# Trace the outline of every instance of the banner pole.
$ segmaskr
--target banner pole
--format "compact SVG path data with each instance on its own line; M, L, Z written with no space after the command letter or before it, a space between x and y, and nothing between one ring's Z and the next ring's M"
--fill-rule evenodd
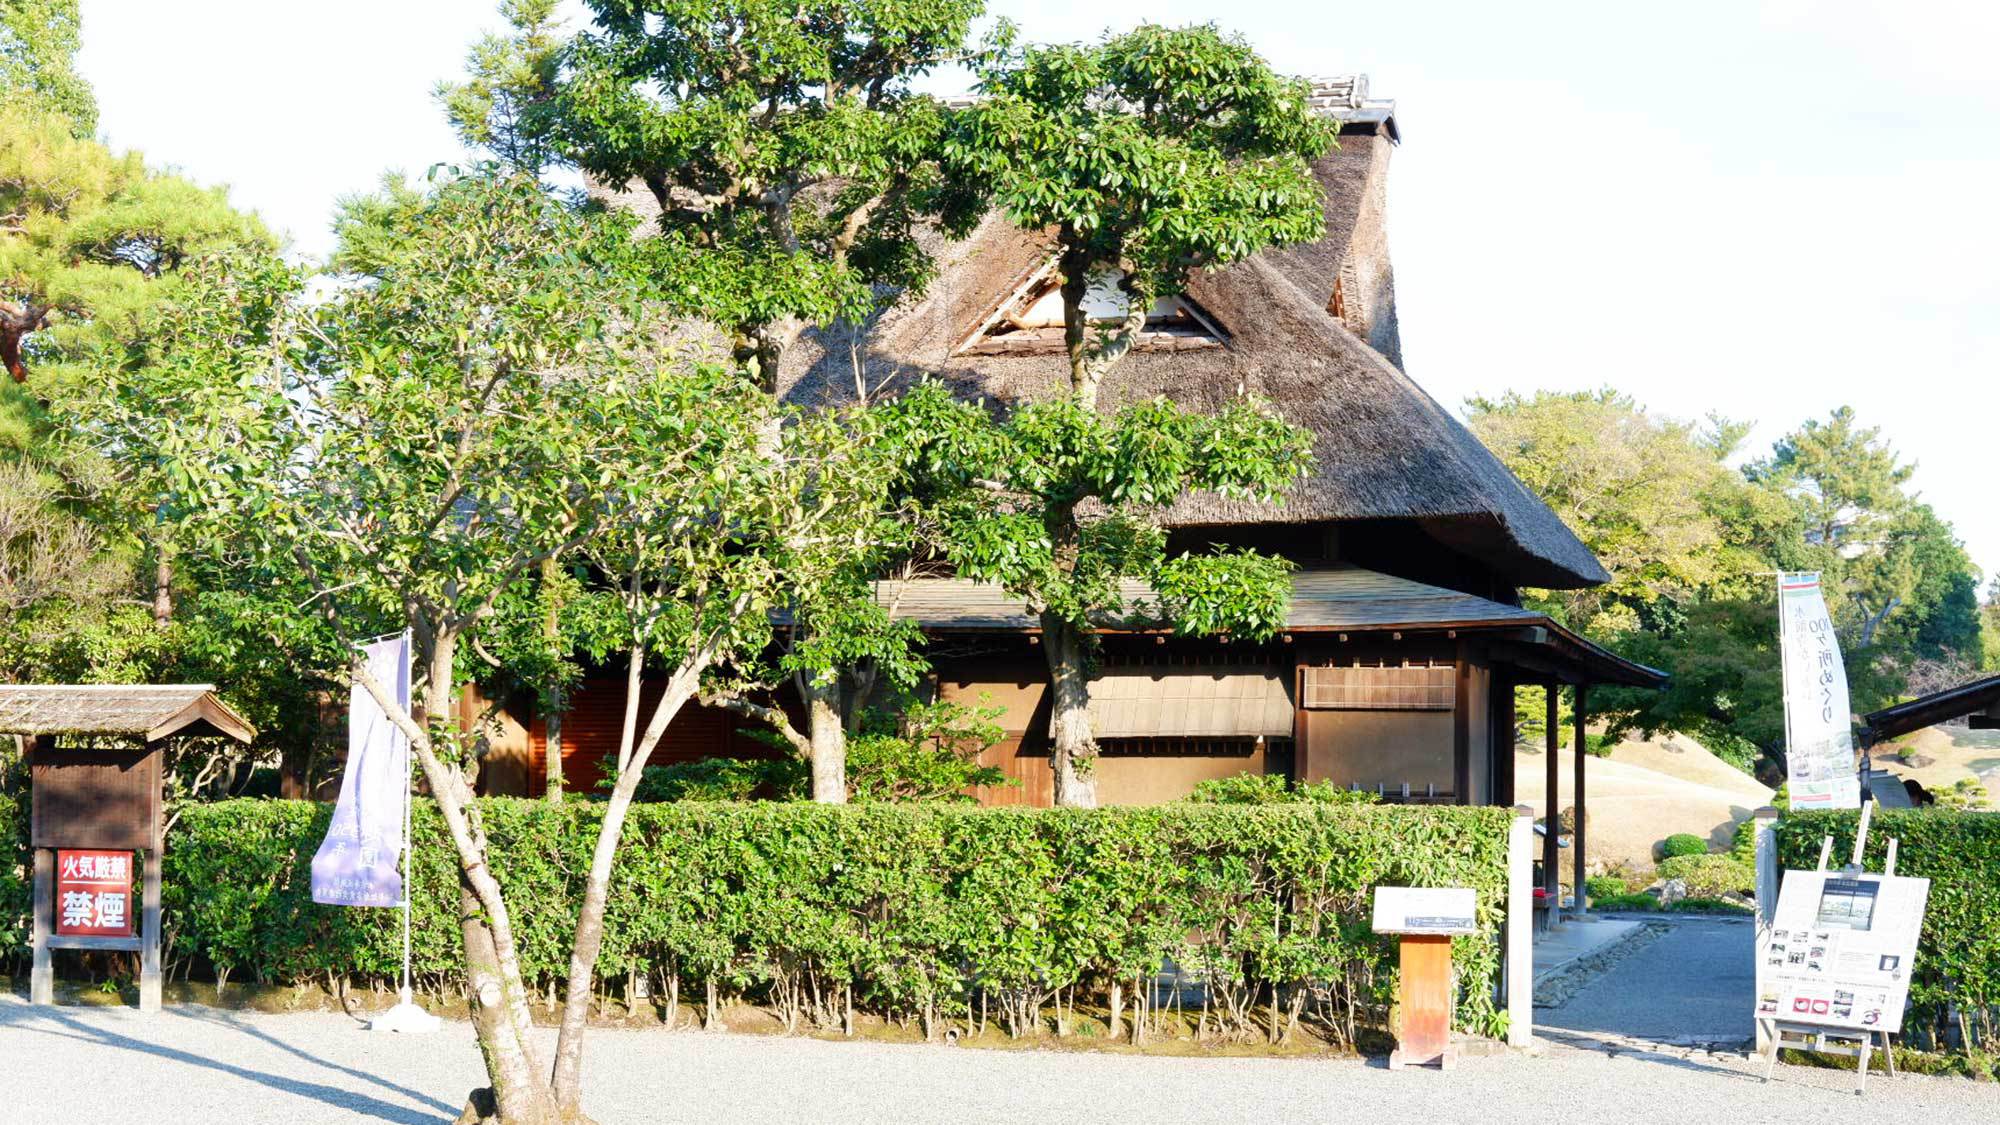
M402 904L403 910L402 928L403 954L401 1001L410 1004L413 999L411 980L411 928L413 864L412 815L414 779L413 774L414 755L406 748L404 799ZM405 659L411 653L412 632L407 629L403 633Z

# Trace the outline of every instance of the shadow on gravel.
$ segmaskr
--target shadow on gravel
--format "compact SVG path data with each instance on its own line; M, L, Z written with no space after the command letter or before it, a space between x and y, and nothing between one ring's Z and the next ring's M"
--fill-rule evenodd
M398 1093L434 1109L435 1113L397 1104L355 1091L257 1070L134 1037L80 1020L62 1009L51 1007L24 1008L11 1005L0 1007L0 1026L127 1050L234 1076L278 1091L398 1125L430 1125L457 1117L460 1108L356 1070L326 1061L225 1016L211 1018L174 1012L169 1015L222 1026L274 1045L305 1060ZM36 1025L55 1024L61 1029Z

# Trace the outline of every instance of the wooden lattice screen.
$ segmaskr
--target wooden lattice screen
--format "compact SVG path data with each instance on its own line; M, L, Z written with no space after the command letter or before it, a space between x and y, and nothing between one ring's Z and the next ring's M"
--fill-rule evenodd
M1454 669L1451 665L1383 667L1351 666L1309 666L1303 669L1303 707L1316 710L1390 710L1451 711L1454 705Z

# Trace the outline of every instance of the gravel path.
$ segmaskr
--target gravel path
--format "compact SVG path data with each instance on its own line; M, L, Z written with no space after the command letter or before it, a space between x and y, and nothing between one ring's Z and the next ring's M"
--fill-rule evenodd
M1755 986L1753 924L1748 920L1682 918L1666 922L1669 929L1572 993L1560 1006L1535 1011L1536 1025L1580 1034L1723 1043L1746 1042L1754 1032L1751 1014Z
M1550 1045L1537 1057L1466 1057L1451 1072L1388 1072L1379 1061L1151 1057L1046 1051L1006 1051L688 1033L594 1031L589 1042L587 1109L603 1124L654 1122L1000 1122L1085 1120L1171 1122L1417 1120L1536 1123L1617 1119L1621 1125L1676 1122L1725 1112L1735 1122L1817 1121L1855 1113L1850 1075L1788 1066L1766 1087L1743 1059L1691 1051L1598 1051ZM12 1125L57 1125L108 1117L165 1124L222 1122L231 1125L448 1121L481 1071L468 1024L456 1023L434 1036L408 1039L367 1033L335 1014L261 1015L181 1006L149 1019L127 1009L31 1008L15 997L0 995L0 1118ZM1957 1080L1906 1077L1871 1081L1865 1110L1872 1125L2000 1119L2000 1087Z

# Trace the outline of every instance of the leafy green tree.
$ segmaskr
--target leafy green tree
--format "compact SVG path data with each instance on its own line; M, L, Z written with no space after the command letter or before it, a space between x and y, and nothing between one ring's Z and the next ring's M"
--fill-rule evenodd
M726 374L661 360L652 350L629 222L567 209L527 180L476 175L448 181L413 203L392 201L367 228L374 236L345 257L368 278L315 305L299 301L304 278L270 259L228 262L169 309L157 361L137 366L119 387L118 436L159 463L186 532L204 542L245 544L268 566L286 565L313 591L293 611L318 615L344 640L403 625L417 638L420 705L407 712L357 658L350 672L406 732L447 825L461 867L461 926L472 1012L492 1085L473 1094L473 1115L513 1122L576 1121L582 1033L619 829L648 755L709 664L767 637L766 508L738 508L739 497L763 498L754 450L768 400ZM568 998L553 1071L533 1038L512 918L488 865L481 809L471 800L477 763L453 711L462 648L477 642L507 596L535 581L546 557L627 543L647 614L635 641L668 665L670 683L607 802L576 925Z
M1176 30L1146 25L1095 45L999 50L980 68L983 99L954 122L947 152L956 177L985 187L1010 219L1030 230L1051 230L1064 310L1070 394L1023 408L996 425L975 408L960 410L961 428L992 425L960 513L948 522L946 553L962 575L993 580L1025 599L1039 619L1052 686L1051 754L1057 804L1095 805L1094 744L1088 713L1088 683L1099 624L1127 609L1124 579L1145 579L1163 596L1159 610L1183 632L1267 635L1281 623L1289 590L1287 563L1251 552L1221 551L1168 559L1154 511L1189 490L1212 488L1274 499L1302 473L1310 457L1306 436L1254 403L1239 403L1214 418L1197 418L1164 401L1127 406L1109 419L1097 413L1102 380L1135 345L1155 298L1178 293L1196 270L1240 260L1270 246L1308 242L1324 236L1322 200L1308 164L1334 142L1332 126L1309 109L1304 83L1279 77L1241 40L1206 26ZM1110 277L1126 302L1122 316L1108 326L1093 325L1084 307L1087 294Z
M1984 603L1981 609L1981 630L1983 654L1980 661L1981 669L1987 671L2000 671L2000 575L1996 575L1987 589Z
M1069 395L1027 404L998 420L933 383L916 388L897 403L902 425L929 440L910 444L921 476L949 498L939 506L943 549L960 576L997 582L1036 613L1052 682L1052 765L1057 804L1085 807L1095 805L1094 744L1088 714L1088 680L1099 628L1129 615L1188 634L1267 638L1282 626L1290 594L1289 561L1248 551L1220 549L1168 558L1157 512L1190 490L1206 489L1275 502L1310 464L1310 437L1253 400L1241 400L1212 417L1189 413L1162 399L1134 404L1106 417ZM1128 583L1135 579L1150 583L1158 598L1136 602Z
M520 0L503 5L516 34L475 47L466 81L441 88L446 111L465 138L528 165L571 165L613 189L637 181L655 198L662 237L703 251L696 274L673 280L685 311L727 329L737 356L766 388L773 387L781 354L807 326L866 315L876 303L870 285L920 286L931 266L913 235L920 220L941 215L960 229L975 219L974 194L943 176L936 163L946 118L936 100L911 92L912 79L964 56L967 32L985 5L976 0L589 0L590 30L564 38L556 28L549 0Z
M1179 293L1198 269L1232 263L1269 247L1312 242L1325 236L1322 197L1308 166L1336 141L1333 124L1311 111L1306 82L1279 76L1241 39L1208 26L1174 29L1148 24L1095 45L1044 46L996 52L980 69L982 100L955 121L948 147L954 176L989 189L996 204L1024 229L1051 231L1061 288L1072 389L1086 408L1094 408L1103 378L1136 342L1156 298ZM1095 325L1083 307L1091 287L1113 278L1125 301L1122 318Z
M0 110L19 108L35 114L55 114L67 120L69 133L78 138L90 138L95 132L98 112L94 93L75 68L75 55L81 44L80 0L0 0Z
M641 183L659 207L657 295L670 311L718 326L753 381L772 392L783 353L808 326L867 317L890 295L920 292L932 269L916 230L927 221L961 232L978 216L977 193L941 174L938 161L947 116L935 100L911 92L911 79L966 54L965 38L983 0L883 0L794 3L763 0L589 4L590 29L566 36L549 0L510 0L502 5L513 34L485 39L471 52L465 80L439 89L447 114L465 139L522 168L573 167L612 188ZM825 801L844 799L844 741L875 682L906 682L916 675L915 629L888 620L867 586L902 533L894 520L854 507L853 483L863 483L886 501L888 480L867 472L815 486L820 499L839 495L852 532L791 546L787 651L774 669L711 686L707 701L766 721L814 763L815 791ZM806 735L758 695L788 676L806 703ZM866 452L865 414L817 424L847 427L840 447ZM765 448L780 455L774 413Z

